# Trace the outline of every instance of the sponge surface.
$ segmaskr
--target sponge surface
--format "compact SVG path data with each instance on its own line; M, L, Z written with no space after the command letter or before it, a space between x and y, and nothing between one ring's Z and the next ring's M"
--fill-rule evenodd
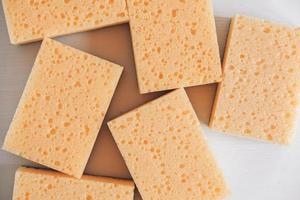
M31 73L4 142L3 148L8 151L54 169L79 178L82 174L99 131L101 125L107 110L121 74L122 67L62 44L50 39L45 39L42 44Z
M221 69L214 17L211 0L170 0L166 1L156 0L127 0L128 6L132 38L136 68L140 92L144 93L198 85L221 81Z
M14 187L13 200L58 200L121 200L133 200L134 183L131 181L85 175L80 179L73 178L60 173L48 170L37 169L21 167L17 171L15 175L15 183Z
M108 123L108 125L142 197L144 200L157 199L204 199L211 200L223 198L227 194L227 189L220 171L210 151L200 128L196 114L194 112L187 96L183 89L179 89L172 92L132 111Z
M300 85L299 79L300 75L300 33L291 28L250 17L242 16L235 16L232 21L223 64L224 70L224 81L219 84L218 90L212 115L210 125L212 128L237 135L246 136L265 140L277 143L285 144L289 142L291 138L295 121L296 109L297 108Z
M2 0L11 42L14 44L19 44L39 40L46 36L50 37L88 30L121 23L128 21L128 14L125 0L76 0Z

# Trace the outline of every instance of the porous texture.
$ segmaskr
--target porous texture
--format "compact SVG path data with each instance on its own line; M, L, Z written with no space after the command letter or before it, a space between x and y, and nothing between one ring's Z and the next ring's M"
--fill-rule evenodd
M76 0L2 0L11 42L12 44L19 44L39 40L46 36L50 37L94 29L110 25L122 23L128 21L128 14L125 0Z
M108 123L108 125L142 197L144 200L159 199L203 199L210 200L221 199L226 195L227 191L222 175L210 151L203 135L196 115L194 112L187 96L183 89L179 89L172 92L130 112Z
M214 19L212 5L210 0L170 0L166 1L156 0L127 0L135 61L140 92L144 93L171 89L217 82L221 81L221 67Z
M132 181L85 175L80 179L73 178L60 173L48 170L37 169L21 167L17 171L15 175L15 179L13 196L13 200L133 200L134 183Z
M210 125L214 129L237 135L250 137L270 141L274 143L286 144L290 141L292 134L295 121L296 107L298 103L300 68L300 33L291 28L255 18L244 16L235 16L232 20L223 64L224 70L224 80L219 85L214 107L211 118Z
M4 142L3 149L33 161L65 173L79 178L82 174L90 154L96 138L121 74L122 68L117 65L80 51L57 42L50 39L45 39L39 52L13 119Z

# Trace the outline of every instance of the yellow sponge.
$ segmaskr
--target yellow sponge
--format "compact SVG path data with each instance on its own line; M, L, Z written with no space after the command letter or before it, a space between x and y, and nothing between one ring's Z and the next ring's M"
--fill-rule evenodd
M51 200L55 199L60 200L120 200L133 200L134 183L132 181L85 175L80 179L73 178L60 173L48 170L20 167L15 174L15 180L13 196L13 200Z
M299 80L300 74L300 32L297 33L294 29L255 18L244 16L235 16L232 21L223 64L224 70L224 80L219 84L214 107L212 113L210 125L212 128L236 135L251 137L265 140L277 143L285 144L289 142L291 138L295 121L296 107L298 103L300 84Z
M2 0L5 15L11 43L16 44L26 43L39 40L46 36L51 37L77 32L84 31L121 23L128 21L128 14L125 0L80 0L81 1L75 0Z
M227 188L222 175L210 151L199 124L196 114L195 114L187 96L183 89L179 89L157 99L130 112L108 123L109 127L143 199L198 199L215 200L223 198L227 193Z
M144 93L171 89L199 85L221 81L221 67L212 5L211 0L150 0L127 0L134 53L139 87L140 92Z
M113 95L122 71L122 67L62 44L50 39L45 39L42 44L26 86L11 124L4 142L3 149L33 161L73 176L80 178L83 172L97 136L101 125Z

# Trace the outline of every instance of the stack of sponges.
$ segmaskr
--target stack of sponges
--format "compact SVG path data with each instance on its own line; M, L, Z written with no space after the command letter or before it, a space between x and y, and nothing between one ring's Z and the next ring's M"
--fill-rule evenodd
M204 199L211 200L224 198L229 190L225 183L223 176L207 144L192 106L183 88L211 83L220 81L210 122L212 128L233 134L258 138L284 144L290 141L298 101L300 69L300 33L291 28L250 17L237 16L233 18L228 38L222 69L220 59L211 0L174 0L168 1L148 0L124 0L102 1L81 1L63 0L43 1L39 0L25 1L4 0L3 2L11 43L18 44L34 41L39 39L88 30L129 21L131 30L139 90L144 93L173 89L177 89L124 115L108 123L111 132L143 199ZM14 199L115 199L133 199L134 186L132 181L82 175L102 123L122 72L122 67L55 41L47 38L44 39L2 148L8 151L58 171L24 168L18 169L15 179Z

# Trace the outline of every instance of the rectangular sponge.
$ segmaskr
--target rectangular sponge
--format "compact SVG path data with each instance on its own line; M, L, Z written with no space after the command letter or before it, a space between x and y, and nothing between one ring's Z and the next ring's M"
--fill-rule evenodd
M224 70L224 80L219 85L214 107L211 118L210 127L217 130L236 135L250 137L265 140L275 143L286 144L290 141L295 123L296 107L298 103L300 84L299 80L300 76L300 32L288 27L251 17L237 15L232 20L223 64Z
M128 21L128 14L125 0L96 0L53 0L49 1L41 0L2 0L5 15L11 43L16 44L26 43L39 40L46 36L51 37L77 32L84 31L121 23Z
M48 170L20 167L15 174L15 179L13 196L13 200L52 200L56 199L63 200L127 200L133 200L134 183L132 181L101 177L85 175L80 179L72 178L61 173Z
M122 67L86 53L80 51L50 39L45 39L42 44L33 67L30 75L4 142L3 149L20 156L70 175L80 178L83 172L109 105L115 90L122 71Z
M140 92L144 93L205 84L221 81L222 75L213 11L211 0L169 0L165 1L159 0L127 0L135 61Z
M222 199L227 193L227 188L225 184L221 173L202 133L197 117L187 96L183 89L179 89L142 106L108 123L110 129L131 174L143 199L145 200L158 199L205 199L209 200Z

